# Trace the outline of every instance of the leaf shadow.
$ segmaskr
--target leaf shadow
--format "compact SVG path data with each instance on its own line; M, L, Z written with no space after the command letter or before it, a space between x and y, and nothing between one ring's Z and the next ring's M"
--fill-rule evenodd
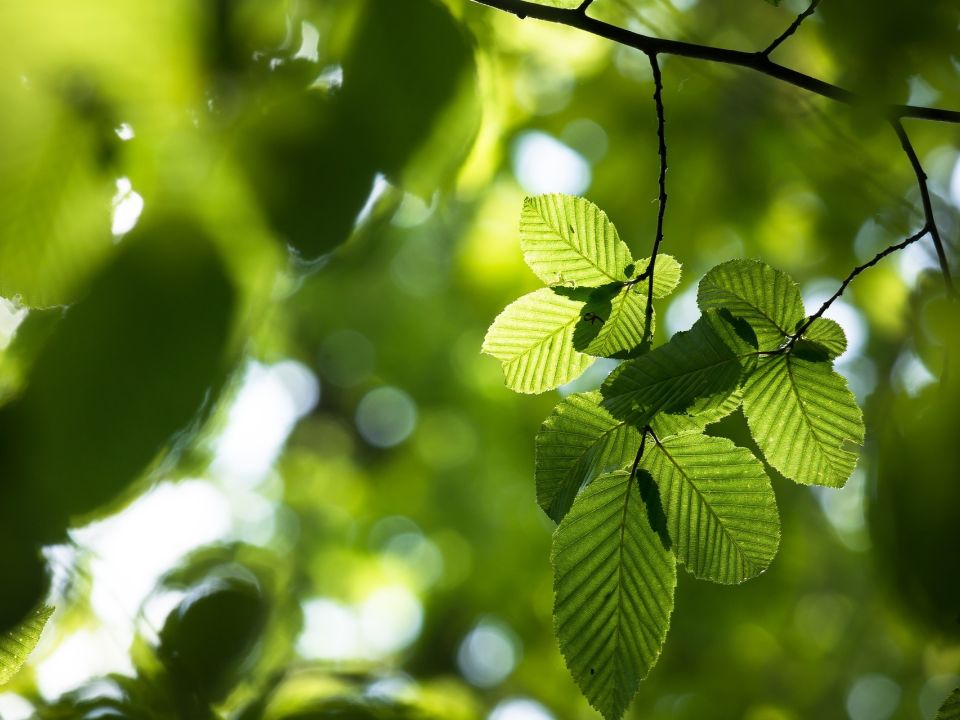
M640 496L646 511L647 518L651 527L658 536L665 550L670 550L672 546L667 527L667 520L656 482L650 473L644 469L638 468L635 475Z

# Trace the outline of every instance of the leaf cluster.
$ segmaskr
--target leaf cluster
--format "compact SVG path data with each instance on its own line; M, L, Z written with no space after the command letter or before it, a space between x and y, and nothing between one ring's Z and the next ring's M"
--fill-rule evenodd
M641 319L654 317L638 287L649 283L650 295L661 299L677 286L681 266L671 258L659 256L648 274L648 261L634 263L612 224L597 207L583 199L555 195L525 200L520 231L525 260L542 280L552 285L513 302L493 323L484 342L484 350L502 362L508 386L519 392L542 392L574 379L599 355L623 360L597 391L568 396L556 406L536 436L536 482L539 506L558 524L553 541L555 628L569 670L589 701L607 718L618 718L658 658L670 623L678 561L696 578L730 585L764 573L779 549L780 523L774 491L764 465L750 450L705 433L706 427L741 407L766 463L797 483L841 488L852 473L865 435L861 412L843 377L833 369L832 362L847 346L842 328L830 319L806 315L796 283L786 274L755 260L734 260L715 267L700 280L697 297L702 316L688 331L676 333L667 343L650 350L650 326ZM611 298L605 314L595 310L602 298Z

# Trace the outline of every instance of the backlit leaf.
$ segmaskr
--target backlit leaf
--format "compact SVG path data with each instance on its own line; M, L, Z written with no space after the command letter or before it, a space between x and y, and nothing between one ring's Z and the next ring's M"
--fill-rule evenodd
M31 613L28 618L10 630L0 635L0 687L9 682L20 670L38 643L42 632L54 609L53 607L42 605Z

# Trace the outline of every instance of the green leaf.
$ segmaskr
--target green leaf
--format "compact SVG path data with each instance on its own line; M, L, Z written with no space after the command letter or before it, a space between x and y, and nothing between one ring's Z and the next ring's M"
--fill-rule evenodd
M701 400L709 407L719 406L732 394L736 392L742 373L740 358L723 340L711 323L718 320L714 315L702 317L689 331L676 333L669 342L636 359L622 364L605 382L601 389L605 398L604 405L615 417L628 419L642 427L658 412L689 413L694 410L694 401Z
M780 346L785 336L792 331L804 317L804 310L798 287L788 275L761 262L750 260L733 260L714 267L701 280L698 290L698 303L702 311L713 309L726 309L734 316L746 320L755 331L761 350L773 350Z
M641 434L637 429L614 417L598 403L603 399L599 392L570 395L557 405L542 425L536 437L535 477L538 503L547 515L559 523L570 508L579 490L596 476L618 470L631 463L641 443Z
M558 194L551 194L525 198L520 223L520 239L525 261L542 281L549 285L564 285L596 287L614 282L628 281L627 269L632 263L631 254L604 212L592 203L582 198Z
M746 449L735 446L729 439L688 434L649 444L639 465L652 475L658 487L674 552L692 574L698 578L726 584L738 583L762 573L776 554L779 542L780 526L775 496L762 464Z
M575 329L585 303L572 297L573 293L544 288L522 297L508 306L493 322L484 339L482 351L502 361L507 386L520 393L538 393L555 388L578 377L595 359L574 349L573 341Z
M829 359L833 359L844 353L847 347L847 341L843 328L833 320L826 318L817 318L804 333L803 338L800 342L807 342L812 343L826 354Z
M863 444L864 430L861 412L843 377L836 373L828 362L816 362L796 357L794 353L784 353L761 359L745 385L743 407L752 434L770 465L787 477L801 483L842 487L856 465L857 453L848 447Z
M682 276L682 266L672 255L660 253L657 256L654 272L654 278L653 297L659 299L665 297L673 292L679 284ZM649 264L650 258L646 258L636 263L635 275L638 276L645 272ZM637 284L646 288L646 281Z
M960 720L960 688L956 688L940 708L935 720Z
M622 471L596 478L579 496L555 532L552 557L555 573L555 625L562 652L571 674L591 704L609 720L620 718L642 679L657 661L669 624L676 579L675 558L652 527L641 495L628 472Z
M649 424L656 435L661 441L674 436L692 433L701 433L707 425L714 423L734 412L740 405L742 401L742 393L740 389L730 394L720 393L716 395L695 399L686 412L678 413L670 413L662 412L654 415Z
M8 683L20 670L38 643L42 632L47 622L54 611L53 606L41 605L26 619L18 625L0 636L0 687Z
M577 326L574 337L574 347L588 354L601 357L624 357L643 344L645 336L647 301L647 289L645 283L624 286L612 285L597 289L592 293L582 313L583 321ZM653 313L651 313L651 337L655 326Z

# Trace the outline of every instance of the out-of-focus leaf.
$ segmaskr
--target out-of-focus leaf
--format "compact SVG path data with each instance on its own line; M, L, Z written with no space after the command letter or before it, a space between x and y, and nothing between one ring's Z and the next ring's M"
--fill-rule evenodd
M637 429L614 417L599 404L603 399L599 392L570 395L556 406L542 425L536 437L535 477L538 504L558 524L570 508L579 490L597 476L621 469L631 463L640 445L641 435Z
M639 683L656 662L669 626L676 576L674 557L652 526L644 500L629 472L618 472L597 478L580 494L554 534L552 558L555 575L555 628L568 669L588 700L608 720L618 720L634 695Z
M648 443L640 464L654 479L659 491L674 551L678 558L695 577L725 584L739 583L763 572L775 556L779 543L780 525L775 496L763 466L748 450L736 446L728 439L688 434L659 442Z
M493 321L484 340L482 351L502 361L507 386L519 393L538 393L555 388L578 377L595 359L574 349L574 334L585 302L574 298L574 293L566 293L547 287L528 294L513 302Z
M798 483L842 487L853 471L858 457L857 449L864 441L864 428L862 414L844 378L834 371L829 362L803 359L791 352L760 358L757 368L748 379L744 388L743 408L752 434L770 465Z
M946 700L939 710L935 720L960 720L960 688L956 688Z
M43 630L54 610L53 607L43 605L38 608L27 618L10 630L0 634L0 687L9 682L19 671L38 643Z

